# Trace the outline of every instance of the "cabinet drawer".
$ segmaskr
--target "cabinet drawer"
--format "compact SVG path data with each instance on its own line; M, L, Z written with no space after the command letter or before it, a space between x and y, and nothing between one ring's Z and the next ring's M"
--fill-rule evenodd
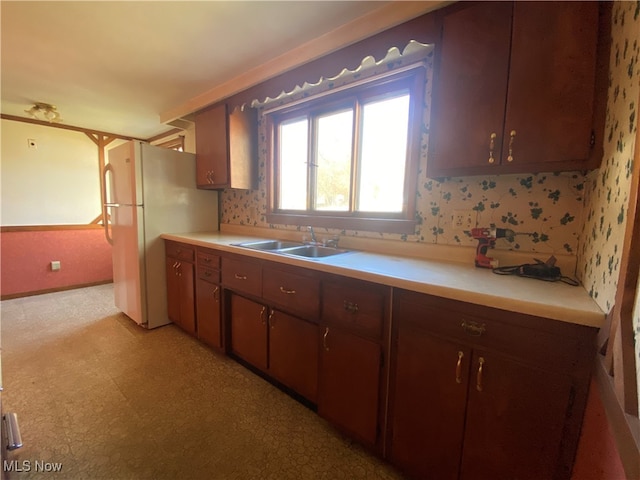
M263 297L264 299L277 305L288 311L296 313L309 319L317 319L319 315L320 297L320 282L318 278L270 268L263 269Z
M262 268L260 264L254 262L241 260L233 258L222 258L222 282L226 287L237 291L244 292L257 297L261 296L262 290Z
M220 265L220 256L213 250L202 248L197 248L197 264L202 266L207 267L218 269Z
M322 318L325 323L345 327L355 332L378 339L381 337L387 302L387 288L364 282L332 281L323 282Z
M180 260L194 262L195 252L194 247L189 245L171 241L165 241L165 249L166 255Z
M539 367L563 371L570 371L577 367L581 357L588 349L595 348L591 345L591 336L581 326L520 314L413 293L403 294L394 299L394 319L401 327L408 325L475 348L497 351Z
M198 278L213 283L219 283L220 277L219 270L211 268L198 265L197 269L198 273Z

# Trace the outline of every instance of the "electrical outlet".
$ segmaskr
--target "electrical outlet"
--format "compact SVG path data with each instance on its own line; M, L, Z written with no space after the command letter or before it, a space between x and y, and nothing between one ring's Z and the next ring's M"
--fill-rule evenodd
M469 230L475 227L476 221L476 212L473 210L454 210L452 221L453 229L458 231L462 231Z
M60 270L61 266L61 262L59 261L51 261L51 269L52 271L56 271Z

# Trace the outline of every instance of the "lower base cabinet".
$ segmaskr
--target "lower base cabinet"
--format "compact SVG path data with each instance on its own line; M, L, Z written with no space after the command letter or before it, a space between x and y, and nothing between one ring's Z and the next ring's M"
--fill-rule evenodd
M394 315L397 322L393 345L395 363L391 373L388 455L390 460L413 478L463 479L512 478L537 480L570 478L587 396L595 330L568 324L424 296L407 294L394 299Z

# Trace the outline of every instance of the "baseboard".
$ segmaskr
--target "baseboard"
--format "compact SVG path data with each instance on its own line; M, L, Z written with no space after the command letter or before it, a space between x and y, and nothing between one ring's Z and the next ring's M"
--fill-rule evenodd
M0 296L0 300L6 300L25 297L57 292L81 288L113 283L112 279L73 285L40 290L27 292L21 292L12 294L2 295Z
M638 417L634 417L625 413L616 396L613 381L606 371L603 361L598 354L595 369L595 377L612 434L614 438L627 480L640 480L640 421Z

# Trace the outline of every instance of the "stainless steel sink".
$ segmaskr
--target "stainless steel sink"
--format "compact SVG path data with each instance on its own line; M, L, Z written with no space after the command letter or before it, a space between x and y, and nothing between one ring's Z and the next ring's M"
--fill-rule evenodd
M256 241L233 244L236 246L274 253L283 254L300 257L317 259L350 252L347 250L320 245L311 245L293 241L267 240L261 241Z
M264 240L262 241L257 241L234 244L237 246L254 249L256 250L271 251L283 249L288 248L304 246L302 242L287 241L273 240Z
M279 253L310 258L321 258L346 253L349 251L347 250L317 245L305 245L297 247L279 250Z

